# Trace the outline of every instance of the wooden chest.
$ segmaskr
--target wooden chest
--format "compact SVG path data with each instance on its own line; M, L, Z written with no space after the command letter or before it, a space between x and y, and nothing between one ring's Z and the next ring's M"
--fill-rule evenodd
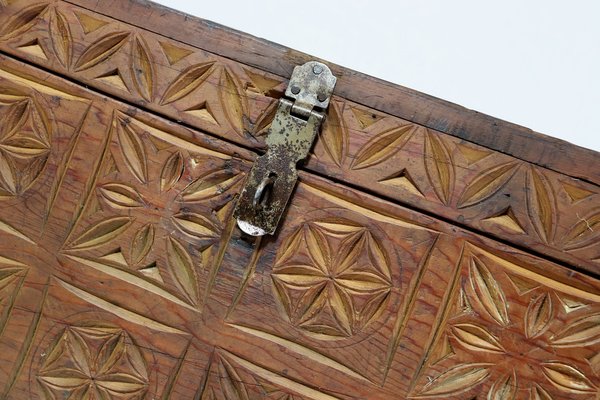
M140 0L0 0L0 399L466 399L599 399L600 383L600 154L331 64L338 81L324 127L300 173L299 182L275 235L256 238L241 234L231 213L254 159L265 150L264 139L293 68L312 57Z

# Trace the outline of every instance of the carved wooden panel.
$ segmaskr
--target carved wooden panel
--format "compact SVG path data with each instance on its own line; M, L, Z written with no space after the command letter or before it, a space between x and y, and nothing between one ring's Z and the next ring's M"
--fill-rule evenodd
M441 214L455 222L590 271L597 271L600 264L599 226L600 222L600 187L545 168L532 168L520 159L470 143L338 97L330 107L326 126L307 165L309 170L341 180L430 213ZM281 96L286 79L106 17L66 2L36 2L22 0L13 2L2 11L4 29L0 34L0 48L18 57L47 68L177 121L250 148L262 149L266 130L275 110L276 99Z
M242 236L230 214L285 82L280 78L63 2L3 1L0 49L0 77L0 398L17 399L440 399L597 399L600 395L600 285L594 276L600 255L597 186L339 98L332 103L326 124L276 236L257 239Z

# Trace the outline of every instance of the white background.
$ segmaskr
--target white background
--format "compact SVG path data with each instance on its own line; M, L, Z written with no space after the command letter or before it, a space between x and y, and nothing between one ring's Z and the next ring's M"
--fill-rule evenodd
M600 151L600 10L600 1L516 0L493 1L481 0L396 0L392 1L324 0L245 0L198 1L184 0L157 0L162 4L281 44L359 71L424 92L570 142Z

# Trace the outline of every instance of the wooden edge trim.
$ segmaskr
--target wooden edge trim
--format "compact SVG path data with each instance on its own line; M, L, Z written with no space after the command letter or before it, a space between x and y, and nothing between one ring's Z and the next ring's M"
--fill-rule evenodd
M329 65L338 79L335 94L357 103L526 161L577 178L600 185L600 153L565 141L535 132L530 129L483 114L435 97L321 60ZM283 77L289 77L294 66L316 58L263 39L145 0L65 0L65 1L129 24L198 48Z

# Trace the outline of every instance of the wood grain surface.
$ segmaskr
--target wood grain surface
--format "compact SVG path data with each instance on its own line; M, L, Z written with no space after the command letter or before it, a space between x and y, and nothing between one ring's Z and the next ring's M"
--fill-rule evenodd
M142 19L141 2L54 2L1 1L0 27L0 398L13 399L507 399L597 399L600 394L600 285L597 278L600 261L600 188L561 170L452 136L418 121L399 118L383 108L371 108L339 93L331 104L325 128L300 176L300 181L276 236L256 239L242 235L231 216L237 196L255 156L264 149L263 138L286 81L257 61L243 64L212 48L211 53L86 9L112 10L122 19ZM236 34L217 27L206 43L225 37L232 42ZM150 21L180 16L158 12ZM535 134L526 140L547 147ZM362 85L378 85L365 78Z
M307 165L308 170L451 221L597 275L600 262L600 228L600 190L598 186L506 154L475 143L469 142L336 96L329 110L326 125ZM64 2L49 4L17 1L2 13L5 31L0 38L0 49L129 102L133 106L163 115L172 121L198 129L249 149L261 151L264 147L264 136L275 111L276 99L282 95L286 82L283 78L106 17ZM531 136L526 148L558 158L561 150ZM583 157L575 163L595 170ZM569 154L576 155L576 147L569 147Z

